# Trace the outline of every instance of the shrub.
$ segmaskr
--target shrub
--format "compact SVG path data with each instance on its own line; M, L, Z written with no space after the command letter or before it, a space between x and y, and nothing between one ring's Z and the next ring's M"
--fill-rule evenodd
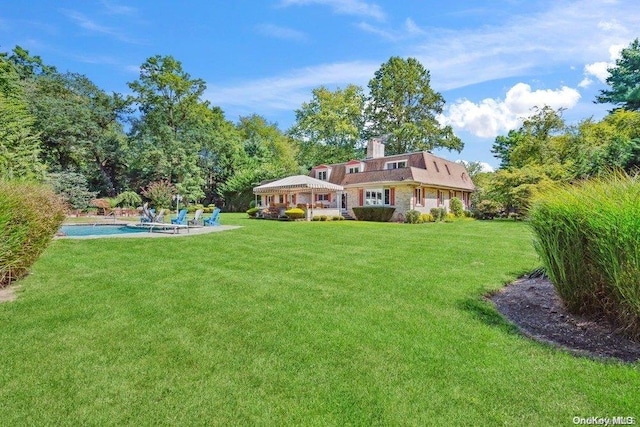
M457 197L453 197L450 201L450 207L451 213L452 213L457 217L462 217L464 213L464 209L462 201L458 198Z
M564 185L555 187L535 197L529 214L531 227L535 236L534 244L549 277L569 310L575 313L603 316L618 322L631 336L640 337L640 249L640 181L637 176L632 178L621 173L575 185Z
M336 221L341 221L346 219L342 216L333 216L331 219L331 220Z
M449 223L454 221L457 218L455 214L451 213L447 213L444 217L444 221Z
M438 208L433 208L430 210L430 214L433 218L433 221L441 221L445 220L447 213L447 211L445 207L440 207Z
M115 206L127 208L131 208L140 206L142 202L142 198L136 193L132 191L126 191L116 196L115 201Z
M249 217L255 218L257 214L260 210L261 209L257 207L253 207L249 209L245 212L249 215Z
M485 220L488 219L492 219L498 215L502 207L498 202L491 200L482 200L474 207L474 211L473 213L476 218Z
M419 221L421 223L434 222L433 216L430 214L426 213L422 213L420 216Z
M387 222L392 218L395 208L387 207L372 206L370 207L354 207L353 211L355 215L358 220L366 221Z
M61 196L63 200L67 203L70 208L80 210L86 209L89 205L91 200L95 198L97 193L88 190L88 183L85 177L81 174L70 172L62 172L49 175L49 180L53 188L54 192Z
M301 219L305 217L305 211L301 209L297 208L292 208L285 211L285 214L288 218L293 219Z
M150 183L142 192L143 196L151 201L152 205L157 209L164 208L166 209L171 208L172 200L172 195L176 193L176 188L169 181L163 180L165 181L158 181Z
M320 221L326 221L328 220L328 216L326 215L320 215L319 218Z
M320 217L318 216L314 216L312 219L312 221L320 221Z
M405 218L404 222L407 223L411 224L415 224L419 223L420 217L420 212L416 210L409 210L405 212Z
M12 183L0 181L0 287L6 286L10 282L23 276L28 272L28 268L33 264L48 245L63 221L65 206L64 201L49 188L38 184L18 183Z

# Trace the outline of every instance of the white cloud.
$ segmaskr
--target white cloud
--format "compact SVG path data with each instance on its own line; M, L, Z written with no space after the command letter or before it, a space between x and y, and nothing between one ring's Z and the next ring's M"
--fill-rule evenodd
M103 0L102 3L105 8L109 14L116 15L131 15L135 13L136 9L132 7L121 5L111 1Z
M256 27L256 30L261 34L271 37L286 40L299 41L306 41L308 36L304 33L290 28L269 24L264 24Z
M621 56L621 50L626 46L622 44L614 44L609 47L610 62L601 61L585 65L584 69L585 79L581 83L581 85L587 80L591 83L589 77L594 77L602 83L606 83L606 80L609 76L608 68L614 67L616 60Z
M533 107L542 107L547 105L555 109L564 108L572 108L578 103L580 96L579 91L565 86L556 90L538 90L532 91L530 85L523 83L518 83L507 92L504 100L499 100L488 98L476 103L464 99L458 101L446 109L445 113L439 118L442 123L450 125L457 129L467 131L480 138L491 138L518 127L522 119L531 114Z
M541 12L513 16L499 25L487 25L476 28L455 30L440 28L429 28L419 45L409 46L404 49L403 56L414 56L431 71L433 85L439 90L448 90L491 80L535 74L551 67L591 63L600 58L613 45L620 44L627 45L636 35L632 29L640 27L640 15L634 2L621 2L615 5L607 4L597 0L583 0L568 2L550 2L551 7ZM602 24L602 16L608 16L608 25Z
M62 12L69 18L75 22L78 26L90 32L97 33L113 37L119 40L127 43L138 44L141 42L131 38L119 29L102 25L98 23L79 12L71 10L63 10Z
M349 84L362 84L367 82L379 66L378 62L347 62L345 63L327 64L295 70L282 76L237 83L227 87L211 86L207 91L204 97L216 105L223 105L239 111L255 112L255 106L260 105L263 110L286 110L290 111L300 107L302 103L310 99L312 90L322 85L329 87L338 86L344 87Z
M477 162L481 167L481 172L494 172L494 168L489 164L485 162ZM471 162L464 160L456 160L456 163L460 163L467 167Z
M415 23L411 18L407 18L401 28L397 29L384 28L376 25L372 25L366 22L359 22L356 26L363 31L373 34L375 34L387 40L396 42L424 35L426 32Z
M314 4L327 6L332 8L335 13L341 14L361 16L375 19L379 21L385 20L386 16L381 7L376 4L360 0L281 0L280 5L284 7L295 5L301 6Z

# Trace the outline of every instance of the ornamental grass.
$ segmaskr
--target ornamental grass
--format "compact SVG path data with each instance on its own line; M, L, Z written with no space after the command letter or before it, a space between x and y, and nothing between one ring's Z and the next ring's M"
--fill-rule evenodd
M640 181L638 175L632 176L619 172L573 185L559 185L537 196L530 211L530 223L535 235L534 244L550 278L567 307L571 312L605 317L615 322L630 336L640 339Z
M21 183L0 181L0 287L3 287L26 274L30 266L34 263L50 242L64 219L64 203L52 190L39 184L31 183Z

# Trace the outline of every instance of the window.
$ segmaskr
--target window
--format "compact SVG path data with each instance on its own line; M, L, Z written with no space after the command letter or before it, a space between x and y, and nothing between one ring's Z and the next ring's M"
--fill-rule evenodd
M383 192L380 190L366 190L365 193L365 206L378 205L382 205L383 203Z
M400 161L390 162L386 163L386 169L391 169L406 168L407 166L407 161L405 160Z
M391 205L390 189L389 188L385 188L387 189L384 189L384 204L387 205Z
M439 190L438 189L437 195L438 193L438 206L444 205L444 192Z
M358 173L359 171L359 167L355 166L357 167L349 167L348 172L349 173Z
M317 179L325 181L327 180L327 170L320 170L316 172L316 175Z
M422 199L422 188L415 188L414 191L415 205L422 205L423 200Z
M273 202L273 196L271 195L267 195L266 198L266 203L267 205L271 205Z
M318 194L317 197L317 201L329 201L329 194Z

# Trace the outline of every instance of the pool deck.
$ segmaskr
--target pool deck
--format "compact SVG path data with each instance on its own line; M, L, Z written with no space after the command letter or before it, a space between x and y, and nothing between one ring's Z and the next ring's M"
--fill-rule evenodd
M150 232L138 232L121 234L109 235L70 236L55 236L54 239L91 239L114 238L157 238L180 237L199 235L242 228L241 226L226 225L214 226L188 226L184 225L179 227L166 223L147 227ZM129 225L133 223L109 223L109 225ZM64 224L67 225L92 225L90 224ZM179 230L185 230L181 234Z

